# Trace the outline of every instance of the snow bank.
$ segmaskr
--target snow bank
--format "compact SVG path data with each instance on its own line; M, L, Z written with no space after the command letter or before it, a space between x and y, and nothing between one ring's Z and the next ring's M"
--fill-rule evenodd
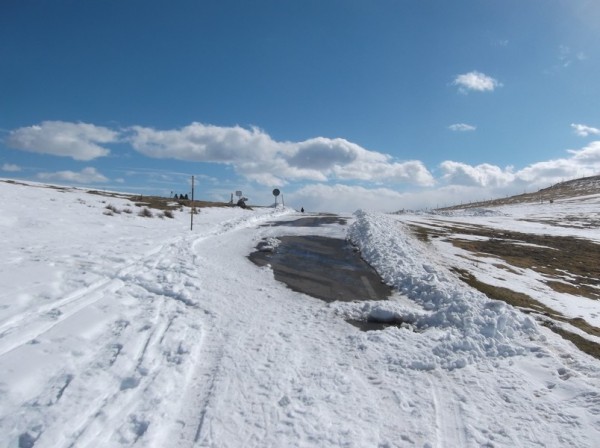
M407 227L387 215L356 211L356 220L348 230L348 238L360 248L362 257L378 271L384 281L423 308L421 313L412 313L408 318L417 329L422 331L442 327L445 331L432 351L439 365L446 368L462 367L478 358L511 356L525 353L528 349L524 342L537 337L538 333L534 321L503 302L493 300L462 283L436 260L436 254L410 235ZM379 303L377 312L382 313L380 308L385 305ZM397 310L390 311L397 314Z

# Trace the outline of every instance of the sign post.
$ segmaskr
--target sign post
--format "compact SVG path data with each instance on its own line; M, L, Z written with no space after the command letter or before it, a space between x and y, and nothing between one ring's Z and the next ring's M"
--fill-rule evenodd
M191 194L191 223L190 230L193 230L193 224L194 210L195 212L194 205L194 176L192 176L191 181L191 189L192 187Z
M280 190L276 188L275 188L272 193L274 195L275 199L275 209L277 206L277 197L279 196L280 192Z

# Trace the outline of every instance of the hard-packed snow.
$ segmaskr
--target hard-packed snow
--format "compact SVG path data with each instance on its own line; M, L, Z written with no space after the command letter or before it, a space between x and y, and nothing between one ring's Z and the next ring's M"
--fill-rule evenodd
M526 315L501 302L491 300L457 280L448 269L445 254L419 242L408 232L402 217L360 212L348 217L349 224L306 228L267 225L274 220L296 220L300 214L290 209L204 208L194 219L194 230L190 231L189 213L175 212L175 219L138 217L136 207L127 201L70 189L65 190L0 182L0 243L0 447L321 447L596 446L600 437L600 362L586 355ZM274 280L271 268L254 266L246 257L264 238L275 248L278 235L311 234L351 239L363 256L396 291L391 300L327 303L293 291ZM406 324L363 333L344 319L399 317ZM484 215L482 219L510 219L506 210ZM120 210L131 209L133 213L103 214L109 204Z

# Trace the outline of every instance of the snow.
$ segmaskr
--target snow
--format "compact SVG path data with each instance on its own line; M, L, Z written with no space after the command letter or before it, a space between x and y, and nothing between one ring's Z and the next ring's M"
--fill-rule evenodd
M511 226L520 231L549 231L598 237L580 229L565 229L521 220L533 214L555 218L558 206L563 214L581 213L581 204L504 207L496 211L447 216L411 214L392 216L359 211L348 217L349 224L306 228L267 225L274 220L296 220L300 214L290 209L203 208L194 218L194 230L189 229L189 214L175 211L175 219L142 218L128 201L69 189L65 190L0 182L0 241L3 255L0 261L0 447L252 447L277 446L318 447L565 446L594 447L600 439L600 363L511 306L490 299L460 282L449 270L449 261L461 258L448 246L430 247L413 238L405 223L441 219ZM364 257L396 291L390 301L326 302L292 291L275 280L271 268L254 266L246 257L264 238L274 248L280 236L310 234L352 239ZM404 320L405 325L363 333L343 319L372 317ZM563 307L592 321L600 314L600 306L589 300ZM108 204L135 212L104 215ZM532 286L536 277L526 272L519 287ZM591 215L598 202L585 201Z

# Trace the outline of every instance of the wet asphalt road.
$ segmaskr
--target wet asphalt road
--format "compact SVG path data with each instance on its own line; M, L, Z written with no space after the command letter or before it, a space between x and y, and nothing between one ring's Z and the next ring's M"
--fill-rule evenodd
M261 250L261 244L249 257L251 261L260 266L270 265L274 273L275 279L284 283L293 290L327 301L382 300L391 295L392 289L383 283L376 271L360 258L360 253L348 242L342 239L310 235L312 236L282 236L277 238L282 243L273 250ZM345 224L346 220L336 216L313 216L291 221L278 221L270 225L313 227L331 223Z

